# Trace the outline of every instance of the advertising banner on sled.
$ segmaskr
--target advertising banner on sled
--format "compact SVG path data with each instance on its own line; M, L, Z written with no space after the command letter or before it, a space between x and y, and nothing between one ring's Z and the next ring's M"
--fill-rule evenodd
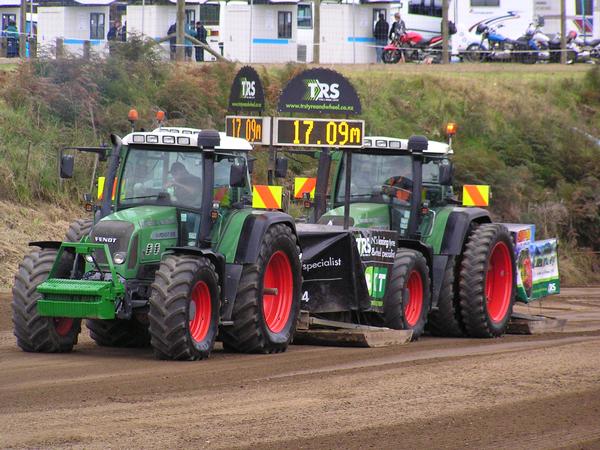
M394 260L397 233L383 230L362 230L356 229L344 230L340 227L317 225L304 225L298 224L297 230L302 250L303 286L302 309L315 313L351 311L383 311L383 301L389 281Z
M551 295L560 293L560 281L558 265L558 241L554 239L535 241L535 225L521 224L505 224L511 233L515 250L517 301L527 303Z

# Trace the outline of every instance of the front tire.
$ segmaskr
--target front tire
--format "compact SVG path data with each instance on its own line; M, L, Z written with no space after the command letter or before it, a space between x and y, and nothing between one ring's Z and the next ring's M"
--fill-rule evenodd
M502 335L511 316L515 298L515 283L516 277L513 246L510 234L504 225L497 224L483 224L473 231L468 239L462 261L460 273L460 285L459 289L461 313L467 334L472 337L490 338Z
M482 62L484 58L483 49L479 44L470 44L463 55L463 59L467 62L475 63Z
M58 253L56 249L34 250L26 256L20 265L14 281L12 306L13 314L14 333L17 339L17 344L23 351L49 353L70 352L77 341L78 335L81 329L81 319L46 317L39 315L37 311L37 303L41 296L36 289L38 285L47 280ZM63 256L57 266L56 278L68 278L73 264L73 255L63 251Z
M412 250L405 249L397 251L392 271L390 284L384 300L384 311L385 325L393 329L409 329L413 331L412 340L416 340L423 334L431 304L431 293L429 269L425 257L419 252Z
M285 351L293 337L300 308L301 286L302 281L299 251L296 237L287 225L277 224L268 229L264 237L256 264L248 264L244 266L233 311L233 327L222 329L222 338L225 349L247 353L273 353Z
M399 50L384 50L382 54L382 59L383 63L388 64L393 64L397 63L400 59L401 54Z
M189 255L177 255L171 254L164 257L156 274L155 280L152 284L149 305L149 330L156 359L183 360L200 360L208 357L213 348L218 329L220 301L220 293L219 278L215 268L208 258Z

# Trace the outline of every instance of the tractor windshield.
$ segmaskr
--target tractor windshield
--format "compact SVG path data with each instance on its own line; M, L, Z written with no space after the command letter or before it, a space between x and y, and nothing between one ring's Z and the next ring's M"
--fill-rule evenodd
M350 202L374 202L379 203L392 199L409 204L412 191L412 158L408 155L360 153L353 153L352 158L352 166L350 196ZM339 173L335 199L336 203L344 203L345 187L346 166L344 158Z
M159 204L178 206L197 209L201 208L202 194L203 153L198 153L143 149L131 148L128 153L120 181L119 200L120 205L126 207L143 204Z

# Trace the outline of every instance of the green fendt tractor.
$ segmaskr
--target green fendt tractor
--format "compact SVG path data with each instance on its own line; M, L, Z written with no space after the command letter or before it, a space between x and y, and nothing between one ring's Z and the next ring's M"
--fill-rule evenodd
M253 210L249 206L251 195L248 154L252 147L245 140L228 137L215 131L171 128L149 132L133 132L122 139L112 135L113 148L107 151L108 166L101 203L97 207L93 224L84 220L75 222L69 231L65 242L31 242L35 249L25 257L16 274L13 292L13 323L18 345L25 351L44 352L68 352L77 342L82 319L86 319L90 334L97 344L105 346L152 346L158 359L196 360L207 357L218 337L229 350L265 353L285 351L293 335L300 308L301 284L300 254L294 221L289 215L276 211ZM73 172L73 155L61 157L61 175L67 179Z
M493 223L487 210L475 207L463 207L456 202L452 188L453 167L449 158L453 150L448 144L428 141L424 136L414 136L409 140L384 137L367 137L362 148L336 152L321 151L316 186L313 224L297 226L303 253L303 308L316 318L357 322L413 330L413 338L418 338L427 326L434 335L493 337L504 333L512 312L516 291L516 277L513 239L505 224Z

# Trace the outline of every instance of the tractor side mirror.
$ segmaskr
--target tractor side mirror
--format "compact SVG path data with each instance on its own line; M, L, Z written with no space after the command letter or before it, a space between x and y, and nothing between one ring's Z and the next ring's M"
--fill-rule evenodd
M60 178L65 179L72 178L74 171L74 155L62 155L60 161L60 172L59 174Z
M282 178L286 177L288 168L288 160L285 158L276 158L275 165L275 177L278 178Z
M443 164L439 166L439 184L445 186L451 186L453 181L454 171L454 166L451 164Z
M239 188L246 186L246 165L232 165L230 169L230 177L229 186Z

